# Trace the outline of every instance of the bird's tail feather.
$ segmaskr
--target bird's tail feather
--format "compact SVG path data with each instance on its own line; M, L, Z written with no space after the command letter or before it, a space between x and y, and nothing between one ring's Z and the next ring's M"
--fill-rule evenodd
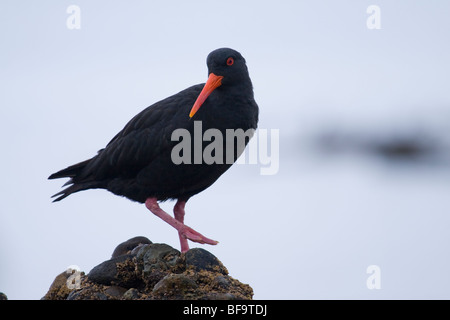
M81 172L89 162L91 159L84 161L68 167L50 175L48 179L52 179L63 178L67 177L72 178L80 174Z
M94 188L98 188L99 186L98 182L87 182L79 184L74 184L67 188L59 192L52 196L52 198L58 197L52 201L56 202L61 200L73 193L84 190ZM64 185L66 185L70 182L69 180L69 182Z
M52 198L57 197L53 202L59 201L65 198L71 194L76 192L92 188L100 188L101 183L97 181L92 181L90 177L85 177L84 170L86 166L90 161L91 159L84 161L68 167L50 175L48 179L71 178L62 187L70 186L52 196Z

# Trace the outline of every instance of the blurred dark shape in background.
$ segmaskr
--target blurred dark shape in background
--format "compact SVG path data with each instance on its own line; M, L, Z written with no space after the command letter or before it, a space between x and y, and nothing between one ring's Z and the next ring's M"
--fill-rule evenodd
M384 128L370 131L370 129L329 129L316 134L313 138L313 146L320 152L329 155L347 155L376 157L389 162L405 162L419 164L436 164L450 167L450 132L445 134L433 131L433 128L426 129L422 128L396 129L387 130Z

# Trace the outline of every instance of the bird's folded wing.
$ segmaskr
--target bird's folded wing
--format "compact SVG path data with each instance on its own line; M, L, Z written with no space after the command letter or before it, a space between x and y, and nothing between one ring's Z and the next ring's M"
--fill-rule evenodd
M171 149L177 142L171 140L172 134L175 129L186 127L189 122L188 114L190 106L195 100L197 91L200 91L201 87L195 89L191 87L188 95L177 94L161 101L145 109L130 120L126 126L109 142L105 148L100 150L84 169L82 175L78 178L91 180L93 178L97 180L101 180L105 178L120 177L126 178L133 177L143 168L148 165L157 157Z

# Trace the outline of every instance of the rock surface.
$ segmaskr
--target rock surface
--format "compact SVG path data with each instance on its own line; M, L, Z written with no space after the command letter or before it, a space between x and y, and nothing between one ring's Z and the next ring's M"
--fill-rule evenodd
M122 243L115 249L111 259L103 262L92 269L87 275L82 272L77 272L76 277L74 272L64 272L57 276L42 300L172 300L176 299L185 300L195 300L224 299L228 300L241 299L252 299L253 291L251 287L229 276L226 268L214 255L204 249L194 248L182 255L179 251L166 244L153 243L145 237L135 237Z

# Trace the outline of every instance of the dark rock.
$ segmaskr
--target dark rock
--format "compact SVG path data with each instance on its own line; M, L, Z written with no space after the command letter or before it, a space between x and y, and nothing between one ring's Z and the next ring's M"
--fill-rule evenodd
M5 294L2 292L0 292L0 300L8 300L8 298L7 298L6 294Z
M240 300L243 299L239 297L227 292L226 293L218 292L211 292L213 293L208 293L200 299L203 300Z
M138 261L142 260L144 267L144 272L152 271L150 270L154 269L169 269L175 266L181 254L179 251L166 244L150 244L142 247L137 254Z
M112 286L106 289L105 290L105 294L109 295L116 298L121 298L128 289L123 287L117 286Z
M130 239L118 245L115 249L112 255L112 259L122 255L132 254L132 250L139 246L140 245L146 244L150 244L152 243L148 238L140 236L138 236Z
M123 294L122 298L126 300L135 300L139 299L140 295L140 294L138 290L134 288L130 288Z
M253 291L251 287L229 276L227 270L219 260L214 255L203 249L191 249L186 254L182 254L177 250L166 244L140 244L140 240L129 246L125 245L119 251L116 247L114 258L103 262L91 270L88 275L81 273L76 286L67 283L71 273L65 272L57 276L43 299L54 300L124 300L193 299L213 300L224 299L228 300L241 299L252 299ZM137 237L123 243L130 242Z
M88 275L89 280L99 284L108 285L116 285L121 286L126 288L130 288L134 286L138 286L141 284L139 276L135 272L135 263L133 260L133 255L129 254L127 255L122 255L112 259L105 261L91 270Z
M231 283L227 276L220 275L216 277L215 277L212 282L213 286L222 288L227 289L230 287Z
M169 274L162 279L154 286L153 291L155 297L177 299L189 299L189 297L193 295L198 286L195 281L191 278L184 274Z
M116 262L121 262L127 259L127 257L122 256L117 258L105 261L92 269L88 274L88 278L92 281L100 284L109 285L113 282L117 280L117 269Z
M225 275L229 274L227 270L222 264L214 255L207 251L203 249L199 248L195 248L186 252L185 258L187 267L192 267L196 271L204 270L211 271L219 272Z
M79 291L75 291L71 292L67 299L68 300L108 300L108 296L105 293L101 292L97 292L89 290L81 290Z
M146 246L148 244L139 244L139 245L132 249L130 253L131 254L136 256L142 247Z
M101 292L97 292L93 294L94 299L91 300L108 300L108 299L107 295Z
M75 300L79 294L79 292L75 291L71 291L73 292L70 292L68 296L67 295L66 299L44 299L47 300Z
M138 252L136 257L138 265L138 270L142 272L142 276L147 286L152 287L165 276L170 273L180 269L180 265L179 265L181 253L177 250L166 244L151 244L145 245Z

